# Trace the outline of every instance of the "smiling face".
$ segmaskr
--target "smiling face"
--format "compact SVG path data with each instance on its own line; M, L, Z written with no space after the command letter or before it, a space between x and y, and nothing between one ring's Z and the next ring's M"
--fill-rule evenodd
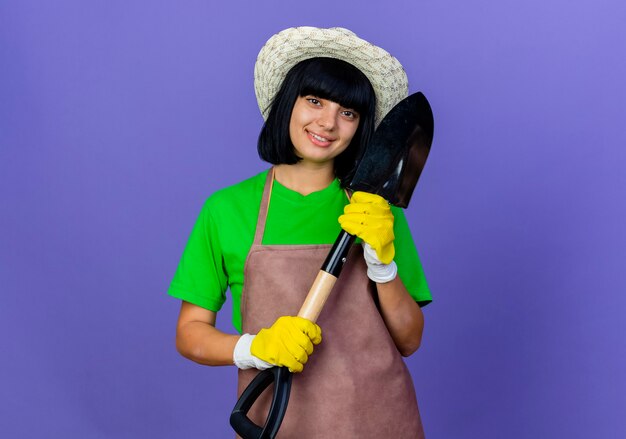
M376 95L367 77L353 65L338 59L321 57L306 59L295 65L287 74L277 94L273 99L271 108L259 136L257 147L259 155L262 159L274 165L293 165L304 164L308 167L314 161L332 167L334 174L343 184L350 175L359 156L368 143L375 128Z
M310 95L297 97L293 109L289 126L289 134L297 156L301 158L303 163L332 164L335 157L342 153L350 144L359 126L359 115L354 110L346 108L335 102Z

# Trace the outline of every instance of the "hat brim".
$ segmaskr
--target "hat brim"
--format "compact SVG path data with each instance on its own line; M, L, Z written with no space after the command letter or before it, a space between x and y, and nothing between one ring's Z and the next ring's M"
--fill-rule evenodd
M284 30L271 37L260 51L256 61L254 73L255 81L255 91L258 104L264 119L267 119L272 102L281 85L290 69L303 60L318 57L337 58L353 65L366 75L372 85L377 99L376 112L376 126L393 106L408 95L408 82L406 74L400 62L385 50L358 37L352 32L343 28L332 28L326 29L311 27L297 27Z

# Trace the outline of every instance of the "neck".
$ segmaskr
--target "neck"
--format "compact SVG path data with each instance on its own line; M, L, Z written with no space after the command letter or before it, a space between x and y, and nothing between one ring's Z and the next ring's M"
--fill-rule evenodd
M284 186L302 195L306 195L323 189L329 186L335 177L333 163L315 164L299 162L293 165L279 165L275 166L274 178Z

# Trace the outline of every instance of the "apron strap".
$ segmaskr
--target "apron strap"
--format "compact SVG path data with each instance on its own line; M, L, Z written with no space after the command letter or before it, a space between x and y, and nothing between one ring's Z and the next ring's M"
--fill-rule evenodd
M271 195L274 179L274 169L272 166L268 171L260 206L260 207L253 244L254 245L261 245L264 232Z

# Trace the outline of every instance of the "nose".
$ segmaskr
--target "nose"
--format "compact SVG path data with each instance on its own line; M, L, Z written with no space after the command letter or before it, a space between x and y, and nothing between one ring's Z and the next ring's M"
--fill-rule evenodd
M336 120L339 114L339 105L329 105L323 109L320 113L317 122L319 126L328 131L330 131L334 128L336 124Z

